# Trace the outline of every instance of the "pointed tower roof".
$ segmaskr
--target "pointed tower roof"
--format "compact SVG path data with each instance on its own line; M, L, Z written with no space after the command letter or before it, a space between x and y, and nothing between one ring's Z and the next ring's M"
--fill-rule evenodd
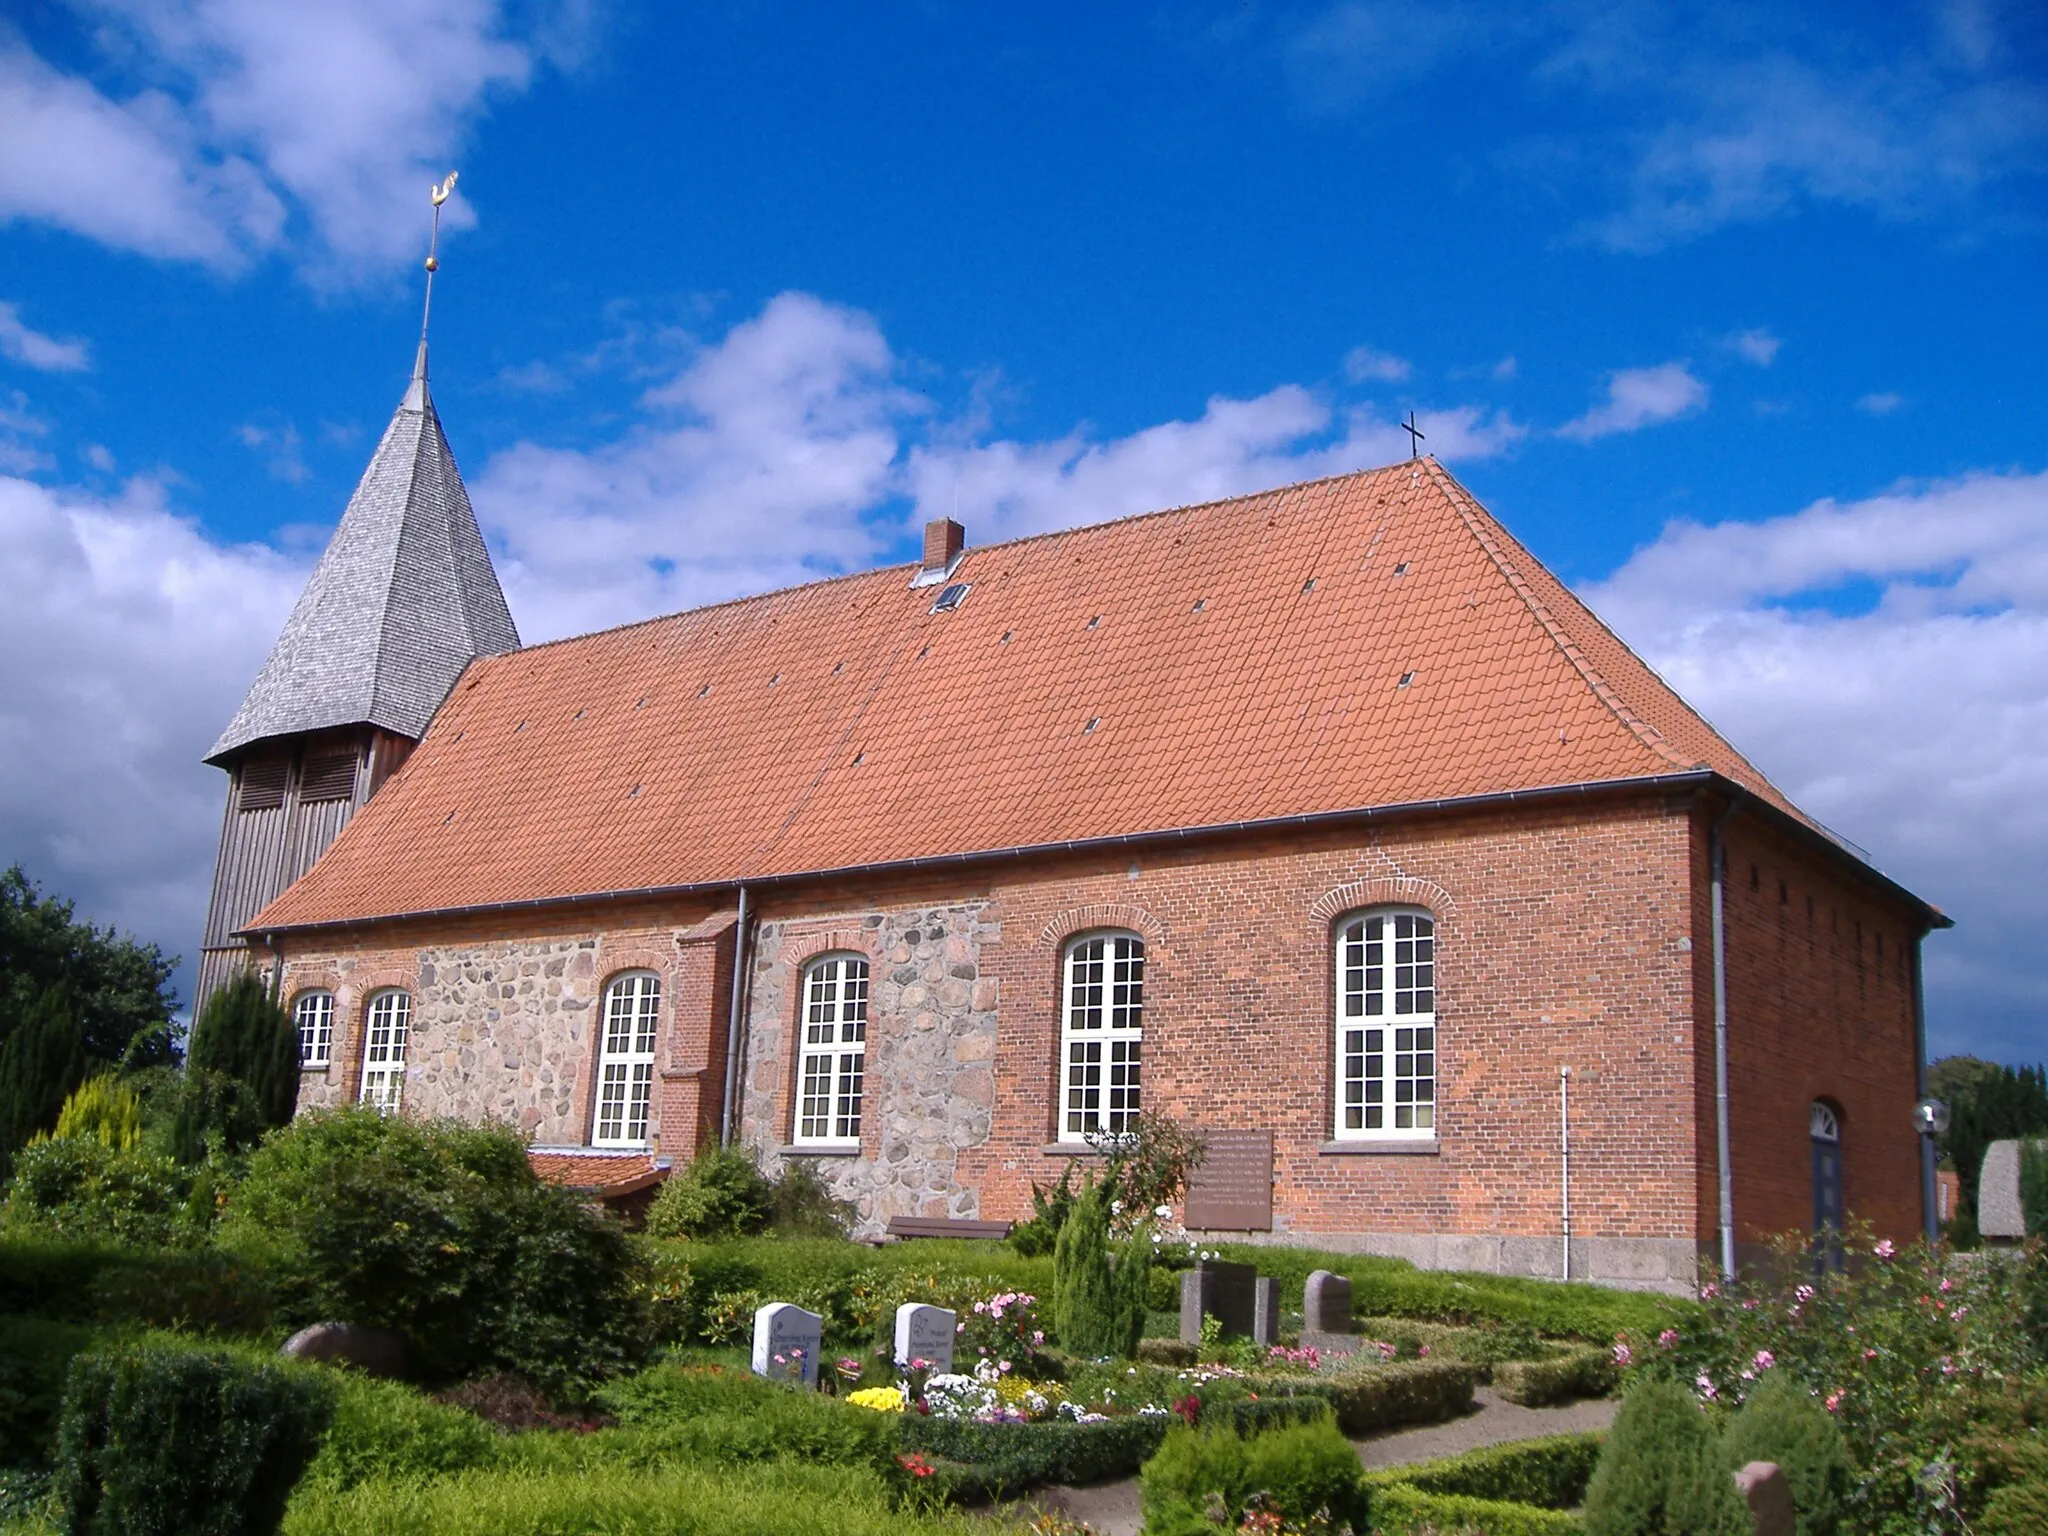
M331 540L242 705L206 759L217 764L260 740L336 726L368 723L416 740L470 660L518 649L517 634L429 391L426 345L422 341L411 382Z

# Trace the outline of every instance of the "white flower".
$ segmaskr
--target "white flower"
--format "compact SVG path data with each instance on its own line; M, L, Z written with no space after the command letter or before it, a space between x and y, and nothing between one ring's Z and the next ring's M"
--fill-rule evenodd
M1163 1203L1154 1207L1153 1214L1157 1217L1164 1219L1172 1216L1172 1208L1170 1204Z
M1110 1208L1112 1214L1121 1214L1123 1207L1123 1202L1120 1199L1111 1201Z

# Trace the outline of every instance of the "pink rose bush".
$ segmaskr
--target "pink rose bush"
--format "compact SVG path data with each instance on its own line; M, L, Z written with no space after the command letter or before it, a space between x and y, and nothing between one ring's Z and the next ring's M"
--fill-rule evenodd
M1772 1261L1732 1279L1718 1276L1701 1286L1698 1318L1660 1333L1656 1350L1614 1353L1626 1373L1657 1375L1688 1385L1702 1401L1734 1409L1765 1379L1787 1374L1802 1384L1839 1424L1862 1475L1855 1495L1857 1530L1963 1531L1960 1490L1970 1482L1966 1445L1991 1405L2018 1379L2048 1364L2048 1349L2030 1312L2048 1296L2048 1263L2038 1242L2004 1254L1956 1254L1942 1246L1900 1245L1851 1228L1840 1240L1847 1267L1821 1268L1809 1234L1791 1234L1775 1243Z

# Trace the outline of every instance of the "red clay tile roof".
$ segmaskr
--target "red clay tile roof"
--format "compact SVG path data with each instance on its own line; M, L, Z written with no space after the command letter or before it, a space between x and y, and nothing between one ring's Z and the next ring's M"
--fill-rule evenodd
M249 932L628 891L719 884L901 861L1666 774L1708 766L1796 815L1784 798L1513 539L1445 470L1427 460L967 551L952 579L972 585L957 611L931 613L938 587L910 587L915 567L893 566L475 661L407 762L308 873L249 924Z
M528 1153L529 1162L540 1179L576 1191L595 1194L602 1198L613 1198L636 1192L666 1178L667 1169L658 1168L647 1153L564 1153L533 1150Z

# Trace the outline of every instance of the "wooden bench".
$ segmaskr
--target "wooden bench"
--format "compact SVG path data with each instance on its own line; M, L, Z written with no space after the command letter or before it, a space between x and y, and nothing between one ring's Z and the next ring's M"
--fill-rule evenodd
M930 1217L896 1216L890 1218L885 1227L886 1236L893 1239L930 1238L1001 1240L1009 1236L1013 1226L1012 1222Z

